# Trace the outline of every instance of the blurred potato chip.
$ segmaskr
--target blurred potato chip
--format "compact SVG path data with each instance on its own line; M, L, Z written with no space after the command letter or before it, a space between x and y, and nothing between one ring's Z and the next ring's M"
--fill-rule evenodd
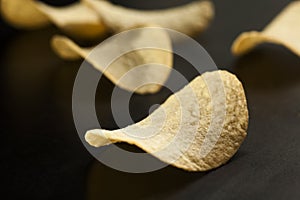
M258 45L262 43L272 43L282 45L284 46L299 56L300 56L300 1L294 1L287 6L265 29L261 32L254 31L242 33L234 42L232 46L232 52L236 55L240 55L248 52L254 48Z
M121 6L115 5L108 1L94 0L83 0L84 3L96 12L106 25L114 32L120 32L128 29L135 26L143 24L156 24L164 28L169 28L180 32L189 35L194 35L203 31L207 28L214 16L214 6L212 2L208 0L199 0L180 6L173 8L164 9L156 10L142 10L132 9Z
M35 6L35 2L32 0L2 0L0 1L1 5L0 7L1 9L1 14L4 19L11 25L17 28L28 29L34 29L42 27L47 25L50 23L48 17L39 11Z
M101 37L107 30L98 15L91 9L81 3L75 3L71 5L63 7L56 7L50 6L38 1L30 0L1 0L1 11L2 15L6 21L16 28L29 29L36 29L47 25L51 23L55 24L59 28L69 35L76 38L83 39L87 39L92 40Z
M127 38L122 40L117 37L112 37L99 45L101 46L85 48L79 46L67 37L61 36L54 36L51 42L51 45L53 49L61 58L69 60L74 60L82 58L87 60L91 64L98 70L104 73L104 75L115 84L124 89L142 94L149 93L154 93L158 91L168 78L173 64L172 46L170 37L166 31L157 27L149 27L145 29L141 28L134 29L134 33L123 36ZM114 58L107 68L107 58L113 55L120 56L115 58ZM163 65L159 71L157 71L157 65ZM131 49L133 51L127 52L127 48ZM148 82L153 82L153 84L143 84ZM140 48L140 46L149 47L151 48ZM136 68L139 66L144 66L141 68Z

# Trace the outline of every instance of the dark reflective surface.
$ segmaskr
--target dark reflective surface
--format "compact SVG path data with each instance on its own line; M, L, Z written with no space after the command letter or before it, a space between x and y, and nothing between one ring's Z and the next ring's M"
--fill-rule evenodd
M81 62L68 62L60 59L50 50L49 41L52 35L60 32L53 27L31 32L17 31L1 22L0 30L1 52L0 59L1 83L1 149L2 195L9 194L11 199L18 197L31 197L35 199L110 199L279 199L299 199L300 175L300 104L300 59L284 48L274 45L263 45L241 58L233 58L229 50L233 40L242 30L261 29L290 1L281 0L247 1L224 0L215 2L217 15L215 20L207 32L196 39L207 49L221 69L226 69L236 74L244 84L249 104L250 120L248 136L240 150L228 164L217 169L206 173L188 173L172 167L168 167L159 171L145 174L128 174L111 169L94 160L81 143L77 135L72 118L71 103L72 85ZM110 112L110 96L114 85L104 77L99 84L96 100L96 106L100 122L107 129L117 129ZM145 96L136 95L132 98L131 115L137 121L146 116L151 105L162 102L171 94L165 89L158 94ZM147 9L181 4L187 1L142 1L114 1L114 2L133 7ZM196 74L186 62L176 57L175 68L184 73L191 80ZM124 148L138 152L137 148L127 145L120 145Z

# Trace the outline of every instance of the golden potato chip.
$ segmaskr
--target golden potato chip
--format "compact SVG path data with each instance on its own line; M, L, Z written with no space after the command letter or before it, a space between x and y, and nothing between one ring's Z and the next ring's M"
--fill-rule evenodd
M85 39L94 39L102 36L107 30L101 20L95 12L91 9L81 3L75 3L71 5L63 7L55 7L49 6L41 2L32 0L1 0L1 12L4 18L12 25L18 28L33 29L41 27L46 25L50 23L50 22L54 24L69 35L73 37Z
M158 91L168 78L173 65L173 57L171 40L167 32L162 29L153 28L153 31L149 29L145 30L141 29L134 29L134 37L129 36L124 44L120 40L113 38L107 42L105 41L98 47L82 48L66 37L60 36L55 36L52 40L52 47L59 56L65 59L72 60L81 58L85 59L97 69L101 71L109 79L115 84L124 89L141 94L150 93L154 93ZM117 52L120 57L116 58L107 68L104 63L107 57L108 57ZM150 47L155 46L160 48L146 48L140 49L139 46L144 45ZM127 52L123 46L134 49L130 52ZM157 71L157 65L161 65L166 66ZM153 82L153 84L145 84L149 82ZM135 46L139 47L135 50Z
M232 49L233 54L238 55L243 54L251 50L258 45L265 42L269 43L273 43L285 46L287 48L299 56L300 56L300 1L294 1L287 6L265 29L261 32L254 31L243 33L237 38L233 44Z
M76 60L81 59L87 57L94 47L85 48L78 46L74 41L64 36L56 35L52 38L51 43L52 48L57 55L62 58L68 60Z
M100 37L106 33L107 29L98 16L94 11L81 3L75 3L69 6L64 7L60 8L56 8L45 4L41 2L36 2L36 6L38 10L39 10L49 18L49 20L62 30L69 35L77 38L90 39L95 39Z
M156 24L162 27L167 28L173 29L186 34L191 35L201 32L206 29L212 19L214 15L214 10L212 2L199 0L179 7L162 10L145 11L126 8L124 7L118 6L106 1L92 0L82 0L92 9L94 9L103 21L109 28L115 32L119 32L127 30L131 27L137 26L143 24Z
M49 19L35 7L35 2L32 0L2 0L0 1L1 5L0 7L1 9L1 14L4 19L9 23L17 28L30 29L34 29L39 28L45 26L49 24Z
M168 98L160 107L143 120L137 123L121 129L112 131L101 129L87 131L85 138L88 143L96 148L118 142L124 142L135 145L147 152L153 155L162 161L182 169L190 171L206 171L217 167L227 162L236 152L246 136L246 132L248 124L248 112L246 99L242 85L236 77L228 72L224 71L216 71L206 73L196 78L189 84L181 90Z

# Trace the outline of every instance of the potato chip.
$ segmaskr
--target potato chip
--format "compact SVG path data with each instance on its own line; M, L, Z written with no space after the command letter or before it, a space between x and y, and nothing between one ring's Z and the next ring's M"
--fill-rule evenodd
M145 30L141 29L135 29L134 37L128 38L129 40L122 44L122 42L117 39L112 38L112 39L103 43L98 47L83 48L79 46L71 40L63 36L55 36L52 40L52 47L57 54L64 59L73 60L81 58L85 59L97 69L104 73L105 76L121 88L141 94L150 93L154 93L158 91L168 78L173 65L172 44L168 33L161 29L154 28L152 32L150 29ZM130 52L123 51L122 46L134 46L144 44L147 46L155 46L160 48L153 49L149 48L137 49ZM117 51L120 57L115 59L109 66L108 68L105 67L104 60L111 55L107 56L106 55L115 53ZM162 67L160 71L155 70L157 65L162 65L167 67ZM138 71L137 66L143 66ZM153 82L153 84L145 84L148 82Z
M107 30L101 20L94 11L81 3L75 3L71 5L63 7L55 7L49 6L43 3L38 1L28 0L1 0L1 12L4 18L12 25L18 28L31 29L39 28L48 24L52 23L54 24L66 33L72 37L92 40L101 37Z
M299 56L300 56L300 1L294 1L287 6L265 29L261 32L254 31L242 33L235 41L233 44L232 49L233 54L240 55L248 52L258 45L265 42L269 43L273 43L285 46L287 48Z
M200 32L204 31L207 27L212 19L214 15L214 8L212 2L199 0L179 7L162 10L145 11L126 8L124 7L118 6L106 1L92 0L83 0L90 8L95 10L103 21L109 28L115 32L119 32L127 30L131 27L137 26L143 24L156 24L164 28L169 28L184 33L188 35L193 35Z
M35 2L32 0L2 0L0 1L1 5L0 7L1 11L1 14L4 19L13 26L17 28L30 29L34 29L39 28L45 26L49 24L49 19L35 7Z
M189 84L181 90L168 98L165 102L145 119L137 123L118 130L108 131L110 130L99 129L87 131L85 138L88 143L95 147L99 147L119 142L124 142L135 145L147 152L153 155L162 161L182 169L189 171L206 171L217 167L227 162L237 151L246 136L246 132L248 124L248 112L246 99L242 85L236 77L228 72L224 71L205 72L203 75L196 78ZM201 151L207 151L205 155Z

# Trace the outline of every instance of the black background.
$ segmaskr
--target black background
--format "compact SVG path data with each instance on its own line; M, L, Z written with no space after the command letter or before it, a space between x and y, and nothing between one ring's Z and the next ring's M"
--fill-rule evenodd
M122 199L268 199L300 199L300 79L300 59L283 47L269 44L262 45L243 57L235 58L230 54L230 47L235 37L244 30L260 30L271 21L290 0L215 0L216 16L209 29L203 34L195 38L207 49L221 70L226 69L236 74L244 85L248 100L250 116L248 136L239 151L229 163L215 170L204 173L188 173L172 167L168 167L158 171L145 174L129 174L110 169L94 159L83 146L76 132L72 117L71 103L72 87L80 62L63 61L54 54L49 46L49 41L53 34L61 33L54 26L34 31L17 31L1 21L0 29L1 53L0 57L1 75L0 83L1 115L1 164L1 195L9 194L10 199L21 197L30 197L34 199L107 199L111 198ZM100 81L96 100L99 119L104 128L111 129L117 128L112 118L110 110L110 94L114 86L105 78ZM141 96L135 95L132 99L131 113L135 121L147 116L149 107L153 104L163 102L171 93L165 89L155 95ZM163 8L188 2L183 0L119 1L113 1L129 7L148 9ZM179 58L175 58L175 68L182 71L190 80L197 75L186 62ZM49 1L53 4L61 5L72 1ZM138 149L124 145L124 148Z

